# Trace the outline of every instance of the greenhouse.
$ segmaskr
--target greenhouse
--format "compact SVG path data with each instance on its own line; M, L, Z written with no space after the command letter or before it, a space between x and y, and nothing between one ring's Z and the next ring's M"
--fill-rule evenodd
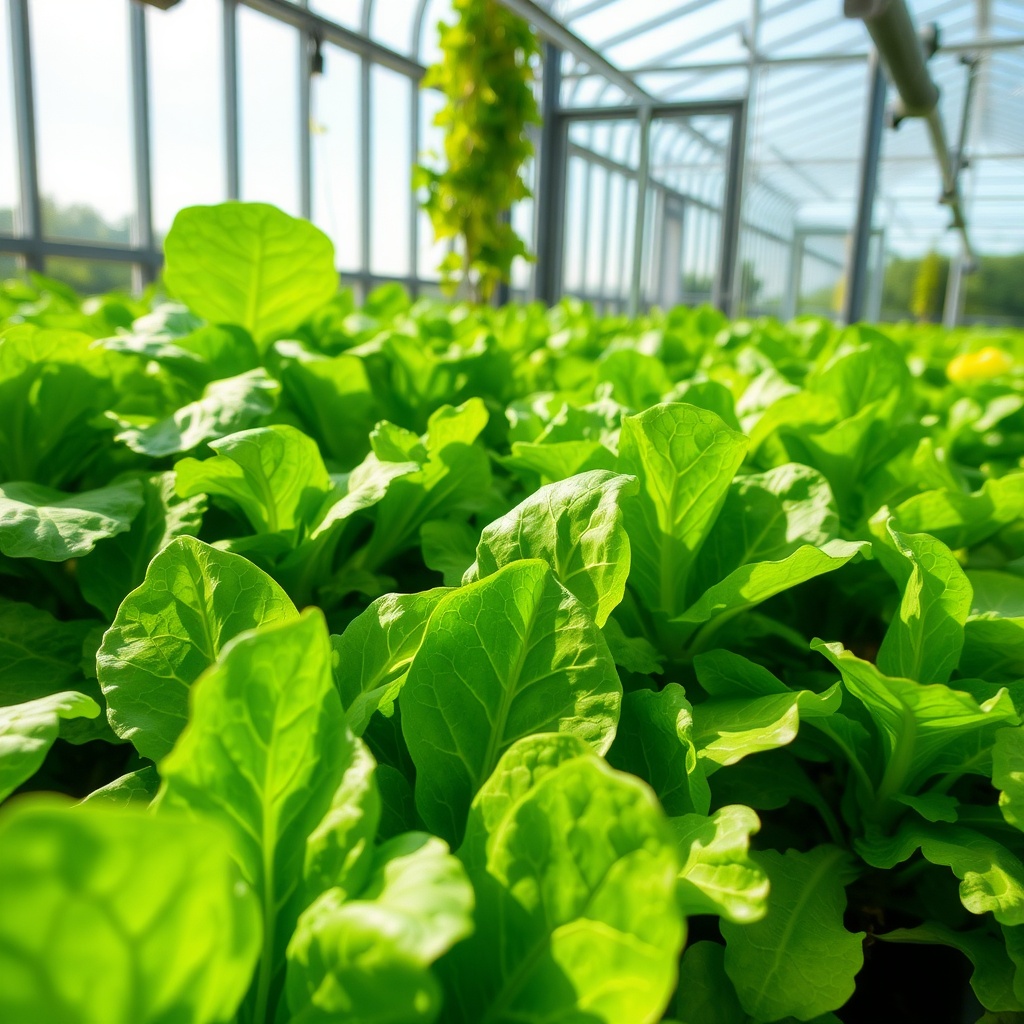
M1024 1024L1024 6L1007 0L0 0L0 1024Z

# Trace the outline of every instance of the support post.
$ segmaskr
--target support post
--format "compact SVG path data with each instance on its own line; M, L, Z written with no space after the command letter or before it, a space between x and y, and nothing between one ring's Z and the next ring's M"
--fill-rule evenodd
M371 229L372 213L371 150L372 139L371 124L371 87L372 83L371 64L368 58L363 56L360 63L360 123L359 127L360 143L360 166L359 185L362 214L360 229L360 253L361 271L366 275L371 274ZM371 288L365 284L359 301L365 301Z
M155 240L153 226L150 125L149 121L148 56L147 52L145 10L136 4L129 6L132 85L133 150L136 185L136 245L150 253L155 251ZM153 280L155 273L153 259L139 265L135 282L139 289Z
M299 206L300 216L308 220L312 215L312 143L311 136L312 82L314 71L314 61L317 50L316 40L308 30L301 29L298 33L299 59L299 125Z
M556 303L561 294L566 167L566 127L558 115L561 78L562 50L547 41L543 46L543 62L541 108L542 120L538 160L536 215L537 260L534 278L534 298L549 304Z
M643 254L644 254L647 197L650 173L650 133L652 114L650 106L641 106L639 113L639 165L637 177L637 202L634 235L633 257L630 293L628 311L629 317L636 317L639 313L642 295Z
M728 316L735 315L739 298L739 286L737 270L740 237L747 116L747 103L743 102L733 116L727 167L726 191L721 223L721 250L720 269L716 279L716 293L713 303Z
M867 291L874 202L883 129L885 121L886 82L880 61L875 53L869 63L869 88L868 109L859 176L857 211L851 252L847 272L844 308L844 320L849 325L863 319Z
M957 255L952 258L950 262L943 315L943 326L947 329L952 329L958 326L963 311L965 264L963 256Z
M224 108L226 187L228 199L240 199L240 163L237 40L237 0L223 0L223 45L224 67Z
M26 253L25 260L29 269L39 272L43 270L43 259L36 248L42 241L42 231L35 126L35 119L28 5L27 0L10 0L9 7L13 60L14 93L20 184L20 233L33 241L33 251Z

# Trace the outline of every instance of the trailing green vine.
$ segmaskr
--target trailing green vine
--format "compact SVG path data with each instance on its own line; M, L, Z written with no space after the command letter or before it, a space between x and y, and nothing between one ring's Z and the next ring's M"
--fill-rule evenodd
M442 170L420 165L416 168L415 185L428 191L422 205L430 216L436 240L461 238L463 253L451 251L439 266L444 286L453 293L463 283L475 300L488 300L499 281L508 281L515 257L530 258L526 245L510 225L508 214L513 204L531 195L521 171L534 150L525 128L540 121L532 84L531 58L539 52L538 42L527 23L494 0L453 0L459 19L454 25L440 24L441 62L428 69L422 85L441 89L447 101L433 123L445 129L444 155L447 167Z

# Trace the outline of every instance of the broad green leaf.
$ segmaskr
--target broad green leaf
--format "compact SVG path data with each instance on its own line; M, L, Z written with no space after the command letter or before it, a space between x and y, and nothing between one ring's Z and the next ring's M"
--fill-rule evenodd
M615 663L623 668L628 672L643 675L658 675L662 670L664 657L655 646L643 637L628 636L614 616L610 616L602 629Z
M50 562L60 562L86 554L100 541L128 531L134 518L143 506L142 488L137 480L126 480L99 489L69 494L31 483L14 482L0 486L0 553L13 558L33 558Z
M693 738L693 711L681 686L670 682L661 691L639 690L624 695L619 723L614 741L608 753L608 760L614 767L642 778L654 790L668 815L707 814L710 803L710 792Z
M278 372L287 398L303 426L318 443L325 456L335 461L344 469L350 469L366 455L369 449L369 434L379 418L377 404L363 360L350 354L327 357L307 350L295 342L282 341L275 344L275 351L282 359Z
M218 550L187 536L172 541L151 561L143 583L124 599L97 655L97 675L108 705L109 720L117 735L133 743L140 754L158 761L170 751L187 721L189 688L234 636L260 625L292 619L297 614L289 599L275 582L245 558Z
M660 402L672 390L672 382L660 360L631 348L625 348L607 352L598 362L596 367L599 381L611 383L611 394L615 401L635 411L640 412Z
M416 804L427 826L450 841L461 837L470 801L515 740L539 732L571 732L588 741L599 754L611 745L621 701L621 686L603 635L580 604L557 580L548 566L538 560L514 562L483 580L451 592L438 605L430 619L401 694L402 730L417 771Z
M346 714L348 725L357 736L361 736L374 712L381 708L390 709L401 690L415 655L421 643L428 618L449 590L438 588L423 593L406 595L387 594L378 599L348 625L343 634L331 637L334 656L334 677Z
M900 504L893 511L902 531L930 534L953 550L974 546L1024 516L1024 473L1015 473L1003 477L986 479L979 491L972 493L942 489L931 490L911 497Z
M312 608L297 620L275 623L236 638L193 688L189 726L160 766L163 783L156 802L160 813L186 812L199 819L216 818L230 831L243 876L260 898L265 939L257 978L247 1004L254 1024L270 1016L282 990L285 951L301 912L330 885L356 890L365 876L380 808L372 784L372 762L345 728L342 709L330 675L330 643L321 612Z
M962 674L1000 681L1024 676L1024 579L1007 572L985 571L969 571L967 575L974 593L970 614L964 627L964 645L959 667Z
M740 1004L734 988L724 969L724 947L717 942L701 941L687 947L680 964L678 991L674 1011L679 1024L748 1024L749 1019Z
M638 477L639 495L623 510L631 547L630 584L648 608L674 617L686 608L687 583L694 561L713 524L747 448L747 440L713 414L689 405L659 405L637 416L623 418L618 470Z
M949 867L960 881L959 892L961 902L969 912L980 915L991 912L1000 924L1015 926L1024 924L1024 865L1015 853L987 835L957 824L931 823L912 817L903 820L893 836L871 835L854 842L857 851L871 866L888 869L907 860L919 850L929 863Z
M0 709L0 801L5 800L16 788L36 773L58 735L60 720L80 717L95 718L100 714L100 708L92 698L82 693L66 691Z
M811 647L824 655L841 673L845 688L864 705L875 725L881 745L881 778L876 781L876 808L885 815L884 802L902 793L914 794L932 776L949 773L955 776L965 773L986 774L991 764L991 747L995 731L1006 725L1018 725L1020 720L1005 688L981 703L971 695L942 684L924 685L909 680L885 676L873 665L856 657L840 645L815 640Z
M160 785L160 779L155 767L148 766L122 776L89 794L82 803L100 803L123 807L133 805L148 806L156 796Z
M595 440L580 440L546 443L537 443L514 441L511 446L511 454L502 460L504 465L521 475L536 475L542 484L553 483L579 473L595 470L615 470L616 458L604 444Z
M93 346L90 337L77 331L41 329L24 323L5 332L0 339L0 484L14 480L30 481L59 488L78 475L110 433L96 419L114 400L116 392L110 366L112 356Z
M709 817L697 813L668 819L677 844L682 865L676 892L685 915L714 914L738 924L760 920L766 914L769 889L767 877L761 868L750 856L750 836L760 830L761 823L754 811L742 804L722 807Z
M287 999L295 1024L331 1024L340 1020L434 1022L441 1005L441 989L428 968L435 960L472 931L473 892L463 868L441 840L421 833L408 833L382 844L375 852L372 872L363 891L346 901L342 890L330 889L303 912L288 948Z
M175 475L171 472L139 475L144 501L143 506L128 531L108 540L101 541L90 555L78 562L77 577L83 596L110 621L115 617L118 607L126 595L142 583L149 562L174 538L185 535L194 536L199 532L206 503L202 495L183 500L175 494Z
M168 291L201 317L215 324L233 324L245 327L257 342L293 329L331 298L339 287L332 243L320 230L267 204L231 202L209 207L194 206L179 211L164 242L165 260L164 278Z
M1005 819L1017 828L1024 832L1024 727L999 729L995 734L992 755L992 785L1000 791L999 806Z
M576 756L566 755L569 737L542 735L523 740L504 755L519 767L506 771L503 761L478 796L468 839L467 867L477 895L476 934L453 950L442 963L447 988L452 994L445 1008L449 1024L502 1024L538 1020L584 1020L602 1024L649 1024L660 1019L673 989L684 926L673 893L679 865L667 824L651 791L635 778L611 770L598 758L578 745Z
M459 586L474 560L477 543L479 539L479 531L461 520L438 520L427 521L420 530L420 543L424 564L434 571L442 574L445 586Z
M248 428L274 410L280 386L260 367L234 377L212 381L204 389L201 398L182 407L169 417L145 426L128 426L115 435L115 440L126 444L132 451L157 458L193 450L201 444L234 432Z
M634 478L595 470L540 488L514 509L484 529L476 550L476 561L466 573L465 583L486 577L511 562L524 559L540 559L548 563L561 583L581 602L600 627L622 599L630 566L629 539L623 524L621 506L624 499L637 492L637 484Z
M312 527L332 486L315 441L295 428L284 424L233 433L209 444L217 455L202 461L190 458L179 461L175 466L177 493L184 498L205 494L228 498L239 507L258 534L283 534L297 542L303 527Z
M732 615L758 605L769 598L808 580L840 568L868 546L864 543L832 540L819 547L804 545L778 562L762 562L740 566L719 583L712 586L681 614L672 619L673 623L695 626L712 621L724 615Z
M8 601L0 598L0 705L17 704L71 688L82 679L81 661L84 642L95 624L88 621L58 621L45 611L27 603Z
M989 1010L997 1012L1024 1012L1024 1004L1014 993L1015 966L1002 943L986 930L956 931L937 922L931 921L917 927L900 929L875 934L876 940L899 943L944 945L958 950L969 959L973 967L971 986L980 1003Z
M720 925L726 944L724 967L746 1012L759 1021L775 1021L790 1015L804 1021L842 1006L854 992L855 977L863 965L862 933L849 933L842 922L846 904L844 888L853 862L847 852L834 846L819 846L806 853L765 851L753 857L768 876L770 891L767 914L760 921L738 924L723 919Z
M25 800L10 807L0 818L0 1018L11 1024L187 1024L215 1024L232 1019L245 993L259 952L259 913L254 895L240 878L225 836L209 823L194 823L173 815L161 820L140 809L93 806L70 807L52 800Z
M808 690L791 690L764 668L740 656L722 650L696 656L693 662L698 679L709 696L693 708L693 739L700 758L707 763L705 769L709 774L721 766L732 765L752 754L785 746L796 738L802 720L825 718L837 711L842 701L838 683L819 694Z
M900 606L885 635L877 659L878 668L886 674L928 683L946 683L959 661L964 639L964 623L971 608L972 588L960 565L946 546L927 534L909 534L898 529L898 522L883 509L872 521L872 529L878 539L875 554L903 592Z
M790 463L761 474L737 477L731 484L720 512L696 560L690 596L696 598L742 566L763 562L781 562L805 545L820 547L835 539L840 527L831 492L824 476L809 467Z

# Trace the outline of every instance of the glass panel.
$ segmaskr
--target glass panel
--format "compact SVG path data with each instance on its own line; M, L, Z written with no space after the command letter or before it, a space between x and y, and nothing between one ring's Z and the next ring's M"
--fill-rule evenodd
M146 8L149 75L154 230L159 241L166 234L177 211L185 206L217 203L226 198L226 173L224 145L222 38L222 6L220 0L190 0L167 11ZM188 54L188 73L183 73L182 54Z
M272 203L293 214L299 214L299 99L298 95L300 40L298 30L243 6L238 8L238 43L240 126L240 190L242 199Z
M131 141L128 6L126 0L92 0L87 4L71 4L63 0L31 0L30 7L42 225L47 237L128 243L134 208L133 159Z
M0 253L0 281L20 276L22 272L22 267L20 258L14 254L6 253Z
M420 161L435 168L443 166L443 130L434 125L434 118L444 104L444 98L438 91L424 90L419 92L420 108ZM446 242L434 242L434 231L428 215L424 211L419 212L417 267L420 278L438 279L438 267L449 249Z
M18 177L16 163L16 140L8 4L7 0L0 0L0 234L12 235L18 206ZM13 272L5 267L0 272L0 276L11 276Z
M359 134L360 60L350 52L324 44L324 75L313 77L312 120L313 221L334 241L337 267L352 270L361 267L360 244L362 213L360 201Z
M132 265L124 262L93 260L65 257L49 257L44 264L44 273L71 286L77 291L83 294L97 294L115 290L130 291L132 287Z
M315 12L337 23L349 28L360 30L363 0L311 0L309 6Z
M419 4L419 0L368 0L372 3L370 35L380 43L403 54L408 54L411 50L415 17Z
M842 312L848 240L845 234L812 234L804 236L800 269L800 286L796 310L798 314L813 314L835 318Z
M410 126L412 88L416 87L407 76L376 65L371 70L371 271L378 274L406 276L410 271L410 219L412 195L411 173L412 165Z

